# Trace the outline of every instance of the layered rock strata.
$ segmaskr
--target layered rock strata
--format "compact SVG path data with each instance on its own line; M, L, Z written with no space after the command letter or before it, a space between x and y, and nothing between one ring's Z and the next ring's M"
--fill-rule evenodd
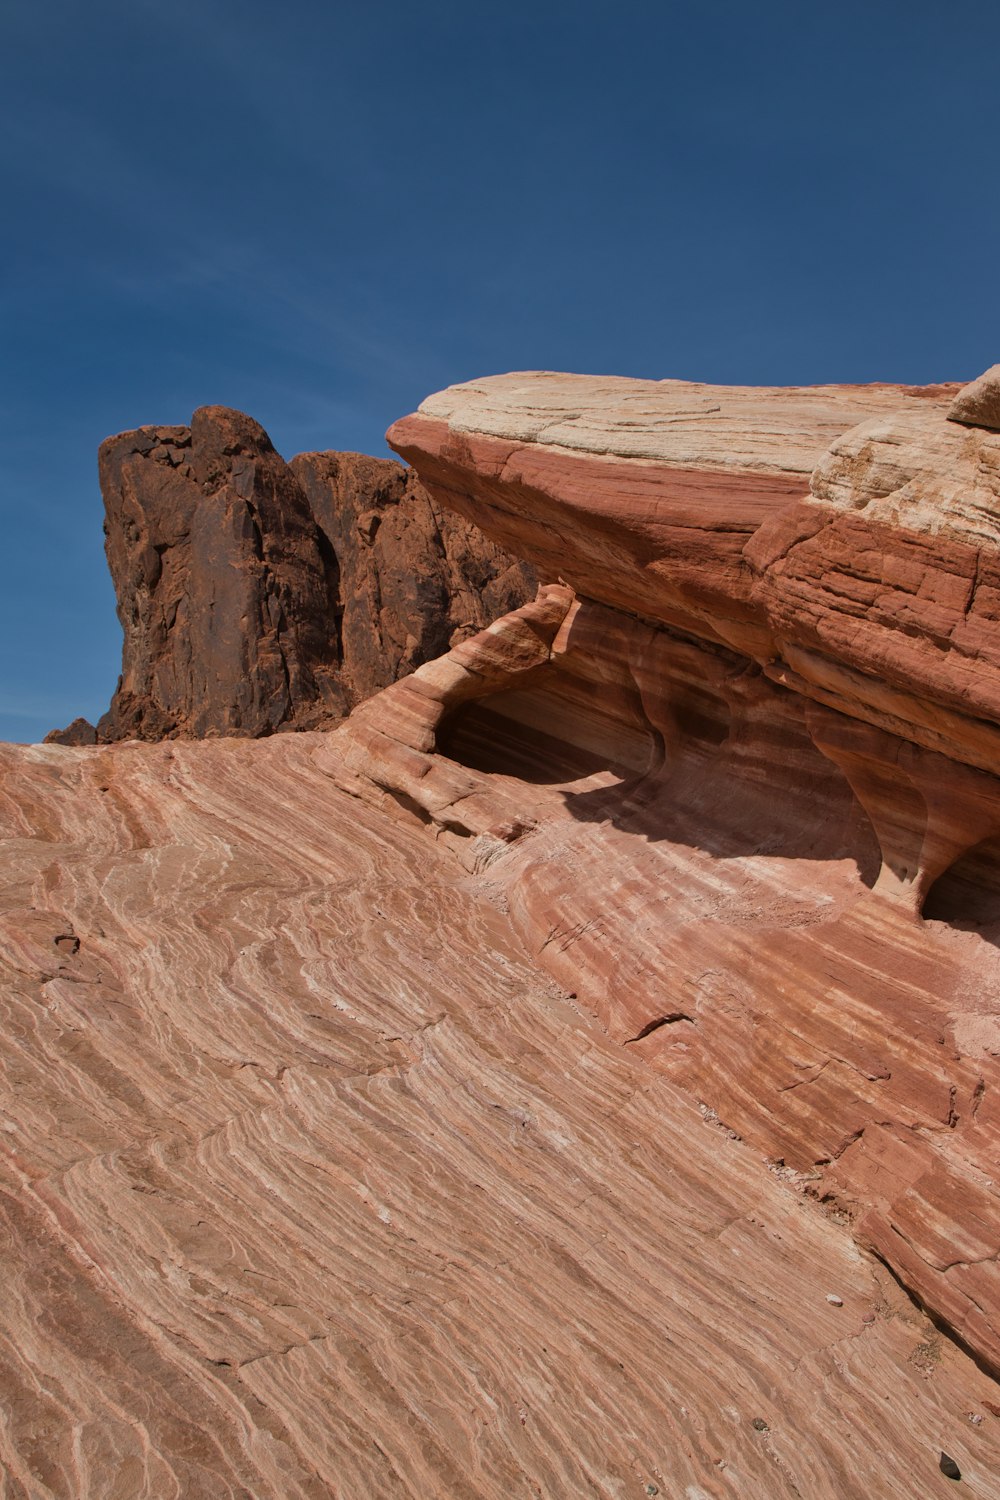
M390 1495L408 1500L510 1500L511 1495L906 1500L939 1493L943 1450L978 1497L1000 1494L1000 1405L996 1385L916 1312L883 1267L858 1252L847 1229L703 1111L636 1046L618 1046L571 995L541 974L487 877L475 880L389 804L392 815L348 798L335 786L336 737L309 735L81 748L0 746L0 1029L0 1192L5 1294L0 1304L0 1491L11 1500L319 1500ZM608 845L603 870L608 905L623 876L619 850Z
M418 813L505 902L528 949L617 1037L851 1215L856 1233L993 1372L1000 1372L1000 1191L993 1177L1000 1143L1000 812L995 592L1000 435L967 422L984 398L949 386L745 390L541 375L501 377L441 393L389 434L433 496L534 561L547 581L536 601L378 697L341 734L335 773L344 787L385 806L391 800Z
M474 527L449 516L442 520L414 478L395 462L351 454L309 454L286 464L259 425L241 413L210 406L196 412L189 427L147 427L106 440L100 451L100 478L105 501L107 552L124 633L122 674L109 711L97 726L100 740L221 735L257 736L337 721L352 705L529 597L534 580ZM80 743L79 729L55 733L58 743Z

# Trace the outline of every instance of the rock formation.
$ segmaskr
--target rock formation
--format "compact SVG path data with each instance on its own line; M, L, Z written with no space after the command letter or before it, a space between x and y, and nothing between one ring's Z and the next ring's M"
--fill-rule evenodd
M502 377L434 396L389 434L434 496L535 562L549 580L536 601L370 702L346 728L334 771L344 788L411 807L501 892L530 951L606 1025L771 1157L807 1174L854 1219L857 1234L978 1357L1000 1373L1000 1190L992 1177L1000 1139L1000 823L998 651L1000 434L955 423L955 387L748 391L541 375Z
M336 721L357 701L529 597L533 580L468 524L449 519L440 525L426 496L399 464L347 454L311 454L285 464L258 423L238 412L211 406L195 413L190 427L146 428L109 439L100 448L100 474L106 509L107 552L124 633L122 675L109 712L97 727L101 741L225 735L257 736ZM56 731L57 741L70 744L69 731Z
M397 463L359 454L326 452L298 455L290 464L339 568L340 660L339 682L351 707L526 601L533 594L534 575L472 525L432 505L414 474Z
M338 716L345 708L330 631L336 616L336 579L302 490L258 423L226 408L208 407L195 412L190 428L143 428L108 440L100 447L99 468L106 509L106 548L124 634L122 675L109 712L98 725L101 739L160 738L170 735L266 734L292 722L308 723Z
M44 737L44 744L59 744L73 746L97 744L97 731L95 726L83 717L77 717L65 728L51 731Z
M1000 365L994 365L981 376L961 389L950 406L948 416L951 421L977 427L1000 429Z
M301 537L315 517L320 561L335 556L342 643L333 679L346 705L410 666L334 732L190 743L1 747L0 1122L6 1297L0 1310L1 1493L21 1497L401 1496L448 1500L564 1495L911 1500L956 1482L1000 1500L1000 842L997 459L990 376L970 386L746 390L539 374L502 377L441 393L391 431L425 489L395 466L350 455L305 455L285 471L303 499L274 529ZM470 636L476 616L452 614L468 525L537 566L542 586L523 604L501 553L475 552L485 610L516 606ZM399 560L442 535L424 592ZM275 551L261 544L252 583L265 599ZM229 453L220 478L224 514L238 515Z

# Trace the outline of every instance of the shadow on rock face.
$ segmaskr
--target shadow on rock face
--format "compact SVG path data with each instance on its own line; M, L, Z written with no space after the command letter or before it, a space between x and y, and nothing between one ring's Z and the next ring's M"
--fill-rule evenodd
M798 700L765 683L763 693L773 704L770 719L754 689L754 714L733 714L721 698L705 689L685 692L664 734L646 715L640 694L615 685L590 683L551 665L537 672L531 684L462 706L438 731L437 752L477 772L508 777L552 793L553 803L577 823L610 824L621 834L647 842L693 846L720 860L751 856L819 861L854 860L862 885L873 886L881 866L878 843L845 778L811 743Z
M977 934L986 941L1000 947L1000 838L992 837L980 843L957 860L931 887L924 902L922 914L925 920L943 922L958 930Z

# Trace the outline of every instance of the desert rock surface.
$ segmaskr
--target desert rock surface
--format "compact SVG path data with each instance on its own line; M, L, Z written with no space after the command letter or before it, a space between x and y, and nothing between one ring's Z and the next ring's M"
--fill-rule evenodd
M492 892L418 828L346 796L329 776L330 737L307 734L255 741L3 749L4 1219L2 1494L6 1497L313 1497L708 1496L930 1496L940 1493L939 1451L953 1455L972 1493L996 1495L1000 1450L995 1384L915 1310L886 1271L858 1250L849 1231L727 1133L641 1054L610 1039L579 1003L542 977Z
M369 704L347 730L347 764L360 795L404 794L475 869L489 865L528 948L624 1042L632 1043L775 1159L816 1176L853 1217L856 1233L995 1372L1000 1371L1000 1193L996 1187L1000 928L1000 677L997 670L998 435L954 420L965 394L950 386L735 390L542 374L498 377L434 396L389 434L435 496L535 562L547 582L536 601Z
M323 452L297 455L289 465L302 488L320 530L338 563L339 683L351 708L529 599L534 591L534 572L484 536L477 527L432 504L413 472L390 460L350 453Z

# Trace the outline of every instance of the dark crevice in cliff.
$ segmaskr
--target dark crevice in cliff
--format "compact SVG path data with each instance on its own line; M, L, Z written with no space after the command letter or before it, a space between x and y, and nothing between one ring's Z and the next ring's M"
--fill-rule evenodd
M341 573L339 561L333 545L323 529L317 524L316 531L316 541L325 576L328 606L328 620L330 637L329 648L331 661L339 665L343 659L343 646L342 627L344 607L341 595Z
M941 921L959 929L975 933L991 944L1000 945L1000 838L992 836L981 841L955 861L931 886L923 902L922 915L925 920Z
M925 1301L900 1272L877 1248L869 1247L872 1255L885 1269L916 1310L928 1319L938 1333L948 1340L956 1349L967 1357L991 1381L1000 1383L1000 1365L991 1363L971 1344L938 1312ZM899 1231L894 1229L894 1233L899 1235Z
M687 1022L696 1024L692 1016L682 1011L675 1011L654 1019L649 1022L633 1037L626 1039L624 1045L630 1045L646 1038L662 1028L680 1022Z

